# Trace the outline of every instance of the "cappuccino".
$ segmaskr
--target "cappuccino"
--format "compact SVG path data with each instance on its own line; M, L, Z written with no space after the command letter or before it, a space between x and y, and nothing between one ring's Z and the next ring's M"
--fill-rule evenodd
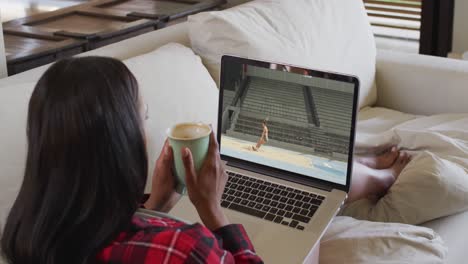
M172 128L170 130L168 134L169 137L174 139L183 140L195 139L209 135L211 132L211 128L207 125L199 123L182 123L176 125Z
M208 151L211 131L211 127L205 124L199 123L180 123L167 130L167 134L169 139L169 143L173 150L175 174L178 183L177 188L177 192L184 194L185 192L185 168L182 159L182 148L189 148L192 154L195 169L198 172L202 166L206 158Z

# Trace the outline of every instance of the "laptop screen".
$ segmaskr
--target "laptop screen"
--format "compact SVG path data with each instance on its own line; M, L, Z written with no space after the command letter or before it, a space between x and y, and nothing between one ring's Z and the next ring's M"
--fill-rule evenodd
M342 185L347 185L347 177L349 156L352 146L353 111L355 84L349 81L332 79L324 73L291 66L263 62L250 63L246 60L231 60L223 64L223 77L222 91L220 152L223 155L282 170Z

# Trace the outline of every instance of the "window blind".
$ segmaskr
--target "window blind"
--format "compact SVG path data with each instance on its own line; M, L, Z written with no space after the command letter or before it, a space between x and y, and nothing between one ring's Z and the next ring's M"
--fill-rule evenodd
M421 24L422 2L424 0L363 0L372 26L373 26L375 35L380 36L419 41Z

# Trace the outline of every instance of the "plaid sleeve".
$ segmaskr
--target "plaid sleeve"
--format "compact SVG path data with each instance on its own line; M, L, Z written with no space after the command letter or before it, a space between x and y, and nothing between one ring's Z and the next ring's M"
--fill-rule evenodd
M236 224L232 224L220 228L214 231L214 234L221 240L219 240L221 247L229 252L234 258L236 263L264 263L261 259L255 252L255 250L243 226Z

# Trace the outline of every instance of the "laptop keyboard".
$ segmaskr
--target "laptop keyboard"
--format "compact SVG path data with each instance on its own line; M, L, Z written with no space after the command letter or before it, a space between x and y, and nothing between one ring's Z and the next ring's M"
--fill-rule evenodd
M237 211L293 228L300 230L304 230L305 224L309 223L312 217L325 198L326 197L285 186L284 186L228 171L227 173L229 177L222 197L221 204L222 207Z

